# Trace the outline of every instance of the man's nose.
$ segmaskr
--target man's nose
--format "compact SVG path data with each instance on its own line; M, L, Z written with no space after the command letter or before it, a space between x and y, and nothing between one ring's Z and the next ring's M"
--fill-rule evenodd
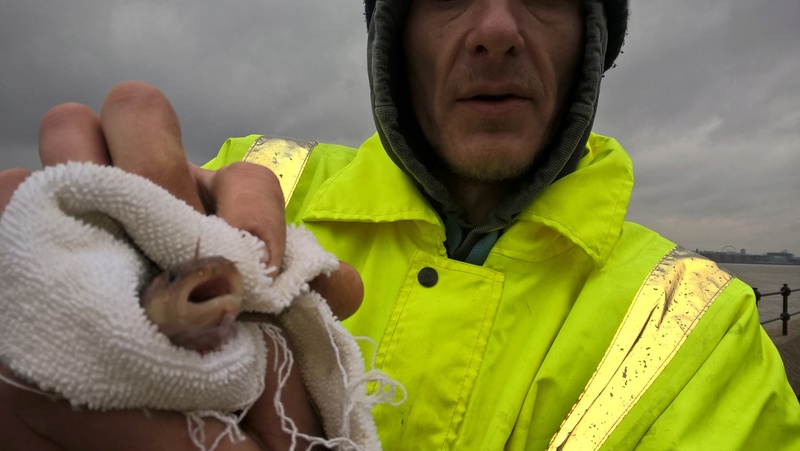
M520 25L514 14L518 0L475 0L471 11L473 22L473 27L467 37L466 41L467 51L473 55L485 55L492 59L499 59L508 54L514 55L520 53L526 44L520 32Z

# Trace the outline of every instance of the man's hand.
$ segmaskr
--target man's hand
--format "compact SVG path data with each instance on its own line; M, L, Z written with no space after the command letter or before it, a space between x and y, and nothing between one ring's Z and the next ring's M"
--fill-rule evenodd
M148 178L203 213L217 215L235 227L250 232L264 241L268 252L264 259L268 265L280 268L285 246L284 200L276 176L266 168L246 163L237 163L217 171L207 171L188 163L181 141L178 118L165 96L152 86L136 82L126 82L113 88L106 97L99 116L83 105L70 103L57 106L45 114L40 126L39 143L40 158L44 167L75 160L113 166ZM0 443L17 444L19 449L133 449L191 449L185 418L179 414L160 412L147 417L140 411L105 412L75 411L64 401L53 402L46 398L0 383ZM311 286L327 299L332 310L339 318L346 318L356 311L363 295L362 281L353 267L340 262L340 269L329 277L323 276L312 282ZM258 442L272 449L283 449L284 440L272 406L274 374L267 374L268 388L248 417L248 423L257 439L236 445L225 444L237 449L256 449ZM307 400L298 371L294 371L282 397L288 414L294 418L302 432L321 434L321 428ZM18 185L30 174L22 169L0 172L0 215ZM206 437L216 437L223 427L220 423L208 422ZM12 377L7 370L0 368L6 378Z

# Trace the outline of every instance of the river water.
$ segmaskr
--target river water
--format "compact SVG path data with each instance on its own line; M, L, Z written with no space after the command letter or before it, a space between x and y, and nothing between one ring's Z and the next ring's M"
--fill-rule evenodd
M785 283L793 290L800 289L800 265L739 264L725 263L722 267L751 286L756 287L762 295L779 291ZM762 322L776 318L781 314L783 299L781 295L763 297L759 303L759 314ZM788 308L789 313L800 312L800 291L792 293L789 297ZM800 328L800 315L791 319L789 328ZM772 328L781 322L771 324Z

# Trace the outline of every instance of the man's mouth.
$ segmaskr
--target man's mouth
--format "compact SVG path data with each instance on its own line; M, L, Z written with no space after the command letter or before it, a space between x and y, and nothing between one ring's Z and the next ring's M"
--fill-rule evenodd
M494 102L501 101L513 98L518 99L519 97L512 94L492 95L479 95L471 97L471 100L485 101Z
M505 117L518 114L522 111L521 108L525 108L529 103L529 99L510 93L504 94L478 94L463 98L458 103L468 108L469 110L483 118L496 118Z

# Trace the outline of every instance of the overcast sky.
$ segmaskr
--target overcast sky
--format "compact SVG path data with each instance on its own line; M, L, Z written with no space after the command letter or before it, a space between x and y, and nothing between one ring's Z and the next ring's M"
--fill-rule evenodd
M182 121L184 140L192 161L199 164L211 158L226 137L259 132L356 146L373 132L366 75L365 29L362 0L130 0L28 0L5 2L0 13L0 168L37 168L36 147L38 121L49 108L64 101L78 101L98 110L106 91L121 80L138 79L157 85L172 101ZM606 74L595 131L616 137L628 150L634 161L636 184L628 218L654 229L690 249L721 250L726 244L755 253L785 250L800 254L800 0L640 0L633 2L629 35L617 67Z

